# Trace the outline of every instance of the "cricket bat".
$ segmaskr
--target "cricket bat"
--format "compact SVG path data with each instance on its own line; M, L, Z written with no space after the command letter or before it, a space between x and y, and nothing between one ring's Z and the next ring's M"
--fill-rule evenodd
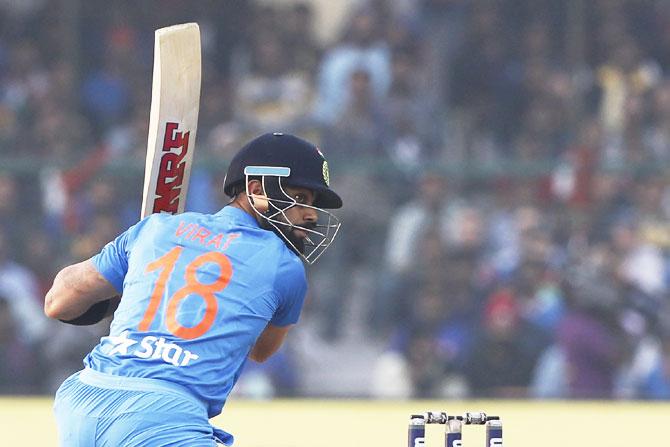
M165 212L175 214L183 212L186 200L195 144L201 87L201 50L199 26L195 23L188 23L162 28L155 31L155 38L152 94L141 218L153 213Z

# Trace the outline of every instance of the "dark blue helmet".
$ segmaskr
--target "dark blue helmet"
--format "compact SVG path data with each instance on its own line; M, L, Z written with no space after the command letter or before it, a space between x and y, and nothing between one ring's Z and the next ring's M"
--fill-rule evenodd
M246 168L255 167L288 168L288 175L281 181L284 186L304 187L316 193L315 207L327 209L342 208L342 199L329 186L329 173L328 164L320 150L314 144L293 135L280 133L267 133L256 138L245 145L235 156L229 166L224 183L224 192L230 197L234 196L245 183L248 173L259 172Z

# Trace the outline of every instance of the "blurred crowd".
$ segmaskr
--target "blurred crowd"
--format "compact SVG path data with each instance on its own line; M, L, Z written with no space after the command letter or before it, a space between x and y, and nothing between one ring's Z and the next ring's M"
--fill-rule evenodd
M211 213L227 202L220 188L227 162L244 141L265 131L290 131L317 142L330 161L332 185L344 198L342 234L312 271L310 294L303 320L318 322L319 336L331 344L341 339L349 308L361 309L365 334L385 347L379 357L369 359L370 397L493 397L670 399L670 2L659 0L352 0L336 36L324 40L316 30L316 3L239 0L186 2L120 1L36 0L29 2L0 2L0 394L51 393L64 377L81 367L81 359L106 329L105 323L80 329L50 322L42 315L43 296L60 267L87 258L138 219L151 91L153 29L190 20L200 23L203 42L203 83L197 142L199 160L191 179L188 209ZM266 366L250 366L249 376L259 373L273 394L299 396L301 372L289 347ZM358 273L365 272L364 294L353 290Z

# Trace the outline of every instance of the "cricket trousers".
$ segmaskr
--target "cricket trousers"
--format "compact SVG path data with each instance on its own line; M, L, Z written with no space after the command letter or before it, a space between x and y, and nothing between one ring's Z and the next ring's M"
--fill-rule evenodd
M180 385L156 379L121 377L86 369L69 376L57 391L54 406L61 447L163 447L172 446L215 447L219 442L229 446L233 441L233 436L209 424L205 405Z

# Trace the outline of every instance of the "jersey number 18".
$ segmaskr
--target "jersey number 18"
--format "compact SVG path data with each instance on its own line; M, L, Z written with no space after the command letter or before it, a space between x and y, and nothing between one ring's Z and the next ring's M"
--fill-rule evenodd
M218 309L218 304L215 293L224 289L230 281L232 274L232 266L227 256L220 252L213 251L198 256L186 266L184 275L186 283L169 298L165 319L167 329L174 335L183 339L195 339L208 331L214 322ZM167 282L174 269L184 247L175 247L163 256L148 264L146 268L147 273L160 270L159 276L155 284L148 307L143 318L138 327L138 331L148 331L155 317L162 300ZM182 326L177 320L177 311L180 303L191 294L201 296L205 303L205 314L199 323L191 327ZM220 272L215 281L206 284L199 281L197 277L197 269L208 263L217 264Z

